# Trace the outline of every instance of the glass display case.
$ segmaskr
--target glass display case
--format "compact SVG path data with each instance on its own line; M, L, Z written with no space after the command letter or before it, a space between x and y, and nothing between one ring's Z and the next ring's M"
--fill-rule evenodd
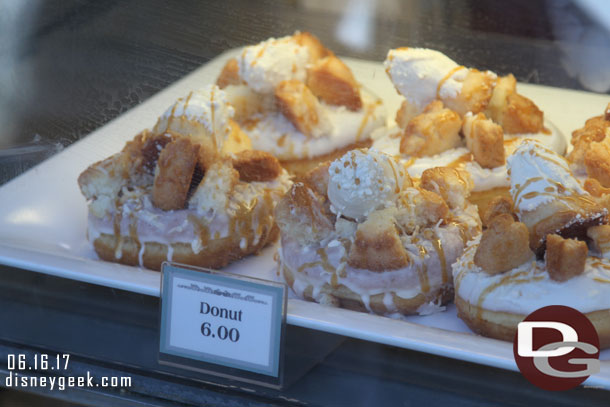
M203 265L236 274L288 283L280 386L262 385L160 362L161 273L151 270L152 254L139 242L129 265L101 260L105 255L91 243L100 237L88 224L88 201L79 190L79 177L91 165L120 151L145 128L152 132L182 108L187 116L190 91L206 88L227 70L227 61L239 61L229 85L255 88L262 106L269 102L274 115L278 109L288 124L305 134L302 117L285 112L300 112L310 99L321 117L336 117L359 133L352 147L370 147L359 135L378 120L378 135L392 137L391 129L410 118L398 132L414 131L415 119L427 111L406 94L440 74L432 86L432 97L459 112L458 99L444 98L443 87L453 80L463 89L459 70L489 78L487 106L501 78L516 77L519 96L544 113L543 130L558 138L562 155L572 151L571 134L596 115L609 124L593 142L603 151L603 132L610 126L610 17L601 1L464 1L318 0L222 1L10 1L0 4L0 398L30 405L607 405L610 402L610 352L600 351L601 368L579 387L554 393L534 386L516 369L512 343L475 334L458 315L451 280L451 250L440 243L423 249L419 286L427 259L435 256L444 278L439 294L401 316L395 278L387 283L393 291L359 293L357 299L320 294L326 288L299 289L284 267L300 255L283 251L291 242L281 224L282 237L234 262ZM309 79L294 80L296 62L284 74L272 70L252 74L261 83L276 74L301 90L281 94L277 82L269 97L244 73L247 50L243 47L298 32L313 34L322 44L322 60L334 60L346 75L317 85L312 80L318 66L311 58L302 71ZM401 84L388 50L435 49L446 56L449 66L443 74L433 72L439 65L418 72L418 83ZM453 113L459 122L452 148L463 148L470 160L482 163L493 154L483 151L480 160L469 151L471 130L461 126L474 116L469 113ZM195 147L195 156L183 194L192 198L199 190L190 177L199 171L199 181L213 165L203 161L205 144ZM332 101L337 82L375 99L370 107ZM583 179L597 179L582 192L600 199L602 215L594 227L604 227L607 210L602 206L607 187L589 166ZM606 288L583 286L580 291L557 291L558 305L572 304L566 296L596 302ZM338 209L329 189L328 198L335 206L322 208L352 225L359 216L348 213L354 203L374 199L353 195ZM317 139L322 158L339 159L328 154L323 135L305 136L306 144L295 144L292 161L302 163L301 151L313 151ZM469 211L475 220L474 233L461 226L460 254L467 248L464 232L474 238L492 223L485 212ZM254 98L228 108L212 98L212 128L223 108L238 116L252 107ZM354 260L353 267L375 269L371 260L385 256L386 246L372 244L365 260ZM293 169L285 191L313 182L310 173ZM245 119L239 123L258 149L266 144L259 139L270 131L248 132L259 124ZM443 161L433 141L430 167L456 167L455 159ZM498 176L489 164L473 179L475 188ZM93 377L92 386L65 385L73 377ZM603 258L603 245L590 235L584 239ZM414 192L426 176L409 171ZM241 170L231 154L240 183L254 174ZM402 155L410 148L406 136L396 135ZM289 169L286 150L272 150L279 158L279 162ZM516 302L535 301L525 290L518 291ZM182 136L170 134L157 156ZM436 229L459 218L435 217ZM441 201L445 211L458 211L446 196ZM163 252L163 261L185 258ZM278 159L265 157L265 171ZM325 272L341 274L326 261ZM248 52L260 52L257 62L270 44ZM153 189L163 169L157 164ZM349 190L346 179L332 181ZM102 385L102 378L111 378L114 385ZM357 109L369 109L363 121ZM244 251L250 240L235 244ZM363 242L374 230L362 231ZM601 314L600 321L610 321L610 314ZM212 233L208 239L222 241Z

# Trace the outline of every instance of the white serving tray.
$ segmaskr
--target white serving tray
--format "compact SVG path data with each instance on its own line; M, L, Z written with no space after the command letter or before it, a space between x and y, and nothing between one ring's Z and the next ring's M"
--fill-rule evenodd
M80 281L127 290L153 296L160 296L160 276L157 272L100 261L86 239L87 205L76 183L78 175L92 163L117 152L142 129L152 127L158 116L178 98L215 80L226 60L239 51L233 50L225 53L126 113L32 169L0 187L0 264L7 265ZM399 320L325 306L300 300L291 295L288 304L287 322L294 325L511 370L517 370L510 343L473 335L457 315L453 305L444 312L424 317L414 316ZM534 100L556 126L568 136L589 117L601 114L609 101L607 96L535 85L519 84L520 92ZM396 112L400 99L379 62L345 59L359 81L384 99L389 112ZM252 256L227 267L227 271L269 279L277 279L276 265L273 259L277 247L269 247L257 256ZM587 380L586 385L610 389L610 350L602 352L601 372Z

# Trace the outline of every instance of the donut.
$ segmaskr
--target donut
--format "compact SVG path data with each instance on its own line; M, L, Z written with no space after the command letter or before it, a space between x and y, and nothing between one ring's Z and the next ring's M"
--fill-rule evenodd
M99 257L103 260L158 270L165 260L203 267L220 268L249 254L255 253L280 236L272 214L276 204L292 183L286 171L282 169L277 159L268 153L250 149L249 140L232 119L233 109L227 104L225 93L213 84L178 100L160 117L153 129L141 132L118 153L92 165L79 175L78 184L88 203L88 238Z
M301 298L324 304L384 315L428 314L439 310L454 296L450 266L462 252L467 241L481 230L477 209L465 199L473 185L467 174L453 168L434 168L426 171L418 185L413 183L403 165L392 157L374 150L361 149L350 151L335 161L322 164L298 179L276 207L276 220L280 229L279 270L287 285Z
M571 143L574 147L567 158L571 168L576 175L580 177L590 177L597 180L604 187L610 187L610 166L607 165L610 154L610 137L607 137L610 126L610 102L602 114L591 118L586 121L583 127L576 130L572 133Z
M239 56L228 61L216 81L226 90L229 101L236 111L235 118L252 141L254 148L271 153L279 159L283 167L294 174L304 174L322 162L335 159L352 149L371 146L370 134L385 123L385 110L380 99L359 85L349 67L329 50L322 45L316 37L306 32L297 32L293 35L280 38L272 38L255 45L247 46Z
M585 190L571 170L566 159L534 141L524 141L507 160L511 182L511 207L500 210L491 219L486 230L470 242L464 253L452 267L455 284L455 302L459 317L474 331L485 336L512 341L516 332L518 323L533 311L548 305L565 305L576 309L585 314L597 329L602 347L610 347L610 238L607 209L603 204L605 194L595 197Z
M553 124L544 119L543 112L530 100L517 92L516 81L513 75L501 77L490 71L483 72L461 66L440 52L430 49L401 48L390 50L385 61L386 70L397 91L405 98L396 115L395 123L375 131L373 147L392 155L400 156L407 163L409 174L418 179L424 170L437 166L455 167L467 171L474 180L474 188L469 199L478 207L482 218L493 200L499 197L509 197L509 182L505 161L523 139L536 139L559 154L564 154L566 149L566 139Z

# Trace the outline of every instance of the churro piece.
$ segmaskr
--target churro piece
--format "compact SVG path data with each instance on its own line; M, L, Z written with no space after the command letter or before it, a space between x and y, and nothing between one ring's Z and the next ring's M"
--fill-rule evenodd
M280 202L275 211L276 221L282 230L290 231L290 235L302 244L315 243L319 242L331 233L335 229L331 220L333 216L327 208L325 204L325 198L315 192L305 184L301 182L296 182Z
M308 32L297 32L293 35L292 39L300 45L305 46L309 51L309 59L312 63L317 61L322 58L332 55L332 52L323 46L323 45L317 37L312 34Z
M529 99L517 93L516 88L516 78L511 74L498 78L495 86L493 92L487 111L492 120L501 125L505 133L510 134L537 133L543 129L543 112Z
M470 194L473 187L473 183L470 176L467 172L453 168L445 167L438 167L425 170L422 174L421 181L421 188L437 193L447 202L450 208L463 207L467 198Z
M463 117L468 111L477 114L484 111L487 107L492 95L495 83L495 75L492 75L488 72L482 72L475 69L469 69L462 84L461 90L455 98L446 97L443 100L447 107L455 111Z
M233 59L228 60L217 79L216 83L219 88L223 89L230 85L238 85L243 83L239 75L239 66L238 62L236 58L231 58Z
M331 162L329 161L320 164L313 169L309 172L299 177L298 176L298 180L304 182L310 186L316 192L321 195L325 195L327 192L329 181L329 175L328 171Z
M505 272L518 266L533 258L532 253L529 247L529 232L527 226L520 222L516 222L510 214L500 214L492 219L487 229L483 233L481 240L474 257L474 263L487 273L492 275Z
M601 142L591 142L584 156L584 163L588 176L593 178L600 182L603 187L610 187L610 138L606 137Z
M516 218L513 213L513 203L511 197L501 196L497 196L491 200L484 213L482 217L482 221L484 226L488 226L495 217L504 214L508 214Z
M586 243L582 241L571 239L565 239L558 235L554 234L549 234L546 238L547 245L546 260L547 271L551 279L562 282L583 273L585 268L585 263L588 253L588 249Z
M462 121L459 115L453 111L444 107L442 101L433 101L418 115L409 121L400 142L400 152L407 155L419 157L438 154L446 150L459 146L461 139L459 133L462 125Z
M587 237L591 239L592 243L592 248L602 255L605 259L610 259L610 225L591 226L587 231Z
M362 108L362 102L359 87L351 71L340 59L333 55L320 59L308 68L307 86L311 89L312 93L317 96L320 100L332 105L336 105L345 106L352 111L356 111Z
M323 112L317 99L308 87L304 83L294 80L281 82L275 90L276 104L281 113L302 133L308 136L316 137L320 137L326 128L326 121Z
M399 269L409 265L409 259L401 241L390 209L373 212L366 221L358 225L354 241L349 252L347 262L349 266L359 269L366 269L379 272L389 270Z
M420 188L407 188L400 196L398 210L396 218L403 229L408 233L412 233L418 228L428 227L434 225L448 217L449 213L449 207L443 198L437 193Z
M468 149L472 152L474 159L484 168L494 168L505 164L504 137L502 129L499 125L486 118L483 113L479 113L475 116L467 114L464 118L464 123L462 128Z
M184 137L180 137L175 140L167 144L160 153L155 171L155 175L152 192L152 203L157 207L164 210L182 209L186 206L187 195L197 160L200 145L192 143L191 139Z
M269 153L257 150L245 150L235 155L232 161L234 168L239 172L241 181L248 182L256 181L258 182L269 181L274 179L279 176L282 170L279 162L274 156Z

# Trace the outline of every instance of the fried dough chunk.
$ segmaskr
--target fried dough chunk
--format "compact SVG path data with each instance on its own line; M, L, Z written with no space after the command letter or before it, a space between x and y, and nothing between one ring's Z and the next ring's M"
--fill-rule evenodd
M256 124L256 120L251 117L259 113L263 113L276 110L276 101L274 96L270 94L261 94L244 85L239 86L232 86L225 89L226 96L229 103L234 109L234 114L233 118L241 125L247 128L249 124Z
M353 111L361 110L362 106L362 102L359 87L350 69L340 59L333 55L321 59L308 68L307 85L315 95L321 100L332 105L344 106Z
M443 219L447 218L449 212L449 208L447 204L440 195L434 192L419 188L408 188L403 191L399 198L399 205L396 217L397 221L407 234L412 234L418 227L422 228L434 225Z
M610 126L610 118L606 118L606 114L587 119L583 127L572 132L572 136L571 143L574 147L568 156L568 161L577 166L577 168L584 168L585 164L585 155L589 148L592 142L601 142L606 137L608 129ZM606 109L606 112L610 112L610 103Z
M404 130L407 126L410 121L419 113L419 111L416 105L410 103L406 100L404 100L401 105L399 109L397 110L395 120L399 128Z
M293 35L293 40L300 45L308 48L310 57L310 62L315 62L322 58L332 55L332 52L323 46L323 45L316 36L308 32L298 32Z
M275 90L276 103L279 110L296 128L306 136L319 137L321 134L320 130L325 127L326 121L317 98L306 85L301 82L294 80L288 80L280 83Z
M474 263L482 269L488 274L493 275L505 272L521 265L533 257L533 254L529 246L529 232L527 226L520 222L516 222L510 214L500 214L492 220L482 235L481 240L474 257Z
M610 259L610 225L591 226L587 231L587 236L591 239L593 248L599 252L605 259Z
M394 219L389 210L380 210L370 214L366 221L358 225L354 242L351 246L348 256L348 265L355 268L382 272L382 271L399 269L408 266L410 261L406 251L401 241L394 223Z
M152 201L153 205L163 210L168 210L181 209L185 207L187 196L191 181L198 159L199 145L192 142L190 138L186 137L180 137L167 144L160 153L155 171L155 175L152 192Z
M601 142L591 142L584 156L584 162L586 170L588 176L597 180L604 187L610 187L610 138L606 137Z
M227 209L235 187L239 181L239 174L233 167L230 158L224 158L216 161L207 168L200 183L195 189L189 200L189 208L196 210L198 214L205 214L209 216L211 214L224 213Z
M483 113L479 113L475 116L469 115L464 116L464 123L462 128L465 138L467 147L472 153L475 160L484 168L494 168L505 164L504 136L501 126L486 118Z
M516 221L516 218L513 213L513 202L511 198L504 196L497 196L491 200L486 210L482 217L483 225L487 227L495 217L504 214L510 214Z
M587 178L584 183L584 189L588 192L594 197L595 201L608 211L610 214L610 188L606 188L601 185L596 179L592 178Z
M543 128L543 112L537 107L533 101L517 93L516 88L516 78L511 74L498 79L488 106L487 114L495 122L501 125L506 134L539 133Z
M327 193L329 179L329 175L328 170L331 162L329 161L320 164L312 170L305 174L297 178L297 180L306 183L316 192L321 195L326 195Z
M547 271L551 279L557 281L566 281L584 272L585 263L588 253L588 249L586 243L582 241L571 239L565 239L558 235L554 234L549 234L546 238L546 261Z
M256 182L270 181L278 177L282 170L280 163L274 156L267 152L256 150L246 150L236 154L232 160L233 166L239 173L241 181L247 182L258 181Z
M476 114L485 110L492 96L495 81L495 77L485 72L481 72L475 69L470 69L463 82L461 90L457 97L452 100L448 99L444 99L448 108L455 111L463 117L468 111Z
M420 187L424 189L439 194L451 208L463 208L466 204L466 200L472 190L474 185L471 177L469 173L458 169L447 167L436 167L425 170L422 174Z
M282 230L291 230L286 235L295 237L299 243L305 245L313 243L317 243L331 234L334 229L333 223L334 217L327 207L325 197L318 194L303 182L295 182L291 188L284 196L277 205L275 213L276 221Z
M591 178L587 178L584 183L584 189L588 192L594 197L598 198L604 195L610 194L610 188L603 187L597 179Z
M462 126L462 121L460 116L456 112L444 107L442 101L436 100L426 106L422 112L411 120L406 127L400 142L400 152L407 155L419 157L438 154L449 149L459 146L461 139L459 132Z
M221 72L216 82L219 88L223 89L230 85L238 85L243 83L239 74L239 66L238 62L236 58L231 58L233 59L228 60Z

